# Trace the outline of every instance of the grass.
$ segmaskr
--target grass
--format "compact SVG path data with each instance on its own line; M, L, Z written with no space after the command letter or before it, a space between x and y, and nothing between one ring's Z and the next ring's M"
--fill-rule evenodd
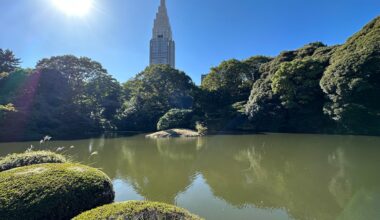
M48 151L35 151L33 152L29 152L18 154L11 154L3 158L0 158L0 172L19 167L37 164L50 163L63 163L67 162L67 160L64 156Z
M6 171L0 173L0 219L24 220L33 219L52 219L56 220L69 219L87 210L106 204L113 202L114 198L114 193L111 180L102 172L94 168L78 164L62 163L54 164L40 164L16 168Z
M186 210L178 207L162 203L155 202L141 201L130 201L128 202L118 203L107 205L85 212L78 216L72 220L101 220L122 219L126 219L143 220L147 219L158 220L201 220L201 218L190 213Z

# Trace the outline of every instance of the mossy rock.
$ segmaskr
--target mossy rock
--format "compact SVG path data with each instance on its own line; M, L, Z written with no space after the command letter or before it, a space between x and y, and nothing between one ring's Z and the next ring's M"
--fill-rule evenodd
M65 163L60 164L44 164L34 165L12 169L4 172L0 172L0 219L24 220L33 219L52 219L56 220L69 219L87 210L106 204L113 202L114 198L114 193L111 180L102 172L94 168L82 165Z
M186 210L175 206L162 203L155 202L141 201L127 201L129 202L118 203L107 205L85 212L78 216L72 220L104 220L119 219L150 220L201 220L202 218L192 214Z
M15 168L20 167L37 164L50 163L63 163L67 162L66 158L64 156L48 151L37 151L33 152L29 152L18 154L11 154L3 158L0 158L0 172Z

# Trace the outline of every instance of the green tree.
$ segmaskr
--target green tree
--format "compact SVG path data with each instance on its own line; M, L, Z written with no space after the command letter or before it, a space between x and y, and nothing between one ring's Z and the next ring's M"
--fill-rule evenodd
M260 69L263 63L264 64L270 62L273 58L265 56L253 56L248 59L243 61L247 66L248 64L248 71L249 75L247 75L247 82L249 83L249 87L251 88L254 82L260 78L262 73L262 71L260 71Z
M380 134L380 104L379 100L380 88L380 17L378 17L368 24L359 32L353 36L343 45L337 49L331 60L331 64L326 71L321 81L321 85L324 91L330 100L325 106L325 112L333 119L338 122L343 132L367 134Z
M261 74L259 79L254 82L248 102L246 106L246 112L257 131L281 131L285 132L296 131L301 131L309 126L300 126L298 122L301 117L297 117L297 113L302 112L310 116L314 113L306 111L305 106L318 106L315 100L323 100L318 83L326 66L327 66L330 58L336 47L329 47L319 42L306 45L296 51L287 51L283 52L268 63L263 64L260 68ZM317 132L313 129L321 129L316 126L307 128ZM315 99L312 98L316 95Z
M236 101L240 101L248 98L249 92L252 85L252 77L249 71L249 66L245 63L234 59L222 62L219 66L211 68L211 72L203 79L201 87L208 91L219 91L229 96L224 98L231 100L231 104Z
M50 58L46 58L39 61L36 66L36 69L50 69L55 70L61 72L63 76L67 78L75 91L79 94L83 92L83 84L89 81L93 78L103 75L108 75L107 70L103 68L99 62L94 61L87 57L78 57L71 55L65 55L63 56L54 56Z
M117 112L122 106L122 87L118 81L109 75L104 74L96 77L92 78L89 82L85 83L85 91L84 102L87 103L87 107L92 113L93 117L97 117L101 123L104 129L116 129L113 124L114 118Z
M21 63L20 59L16 57L12 51L7 49L8 50L4 50L0 48L0 73L7 72L5 73L9 73L15 71L18 67L19 69L19 64Z
M329 62L320 59L316 59L308 57L303 59L296 59L290 62L282 63L272 78L272 90L274 94L278 96L285 111L287 120L286 127L286 131L299 132L322 132L327 125L328 121L327 117L323 113L323 106L325 102L325 98L322 90L319 85L320 80Z
M272 79L272 89L275 95L279 95L279 97L283 106L288 109L297 108L310 104L318 100L323 99L323 93L319 85L319 82L327 65L325 63L315 59L309 58L301 60L297 59L290 62L286 62L281 64L279 69L274 75Z
M193 128L196 126L195 125L192 121L193 112L189 109L170 109L165 115L160 118L157 124L157 130L164 130L178 128Z
M124 84L125 94L128 98L124 104L124 106L121 118L121 128L128 130L155 130L159 118L172 108L183 108L188 109L193 107L193 93L195 89L195 86L190 77L183 72L174 69L167 65L154 65L149 67L148 67L134 78Z
M100 130L115 129L114 121L114 116L121 107L122 103L122 87L115 79L108 74L107 70L103 68L101 64L86 57L77 57L70 55L63 56L57 56L46 59L43 59L36 64L36 69L50 69L60 72L64 78L66 78L74 95L72 101L80 111L80 114L92 120L94 124L98 124Z

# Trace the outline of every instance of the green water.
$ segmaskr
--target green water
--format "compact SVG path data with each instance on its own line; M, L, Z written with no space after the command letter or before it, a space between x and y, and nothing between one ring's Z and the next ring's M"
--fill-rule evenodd
M153 200L174 204L186 208L192 212L208 219L234 219L283 220L288 219L311 220L380 220L380 138L376 137L305 135L275 134L260 135L212 136L193 139L150 140L140 136L113 138L103 138L67 141L54 141L42 146L38 143L0 143L0 156L15 152L23 152L32 144L37 149L54 149L65 146L64 154L71 156L73 160L102 169L113 179L117 201L134 200ZM91 156L94 151L98 153Z

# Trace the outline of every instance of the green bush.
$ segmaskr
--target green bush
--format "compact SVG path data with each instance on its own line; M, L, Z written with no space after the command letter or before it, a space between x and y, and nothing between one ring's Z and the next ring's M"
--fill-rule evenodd
M78 216L72 220L94 220L123 219L154 219L177 220L200 220L201 218L190 213L187 210L170 205L156 202L138 201L130 201L128 202L118 203L107 205L85 212Z
M20 154L11 154L3 158L0 158L0 172L19 167L37 164L50 163L63 163L67 162L66 158L63 156L52 152L46 151L37 151L33 152L28 152Z
M0 219L24 220L33 219L52 219L56 220L65 219L69 219L87 210L106 204L113 202L114 198L114 193L111 181L104 173L96 169L82 165L76 164L62 163L64 164L41 164L17 168L2 172L0 172Z
M176 128L193 128L192 118L193 114L192 115L192 110L186 109L171 109L163 116L159 119L157 126L157 130L164 130Z

